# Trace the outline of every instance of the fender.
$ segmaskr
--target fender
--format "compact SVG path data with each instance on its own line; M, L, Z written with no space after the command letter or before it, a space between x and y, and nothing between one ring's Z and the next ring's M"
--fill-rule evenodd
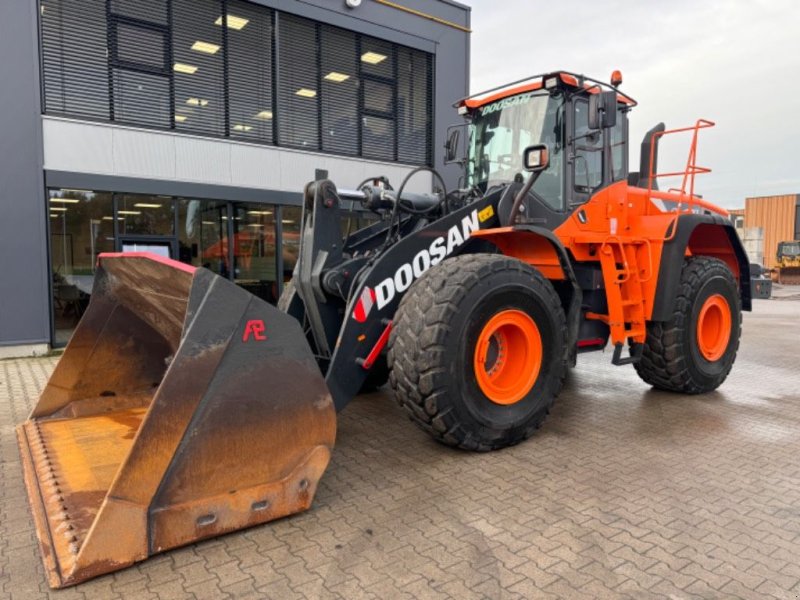
M710 214L686 214L678 217L674 237L663 244L658 275L658 287L655 295L651 321L666 321L671 318L673 305L678 293L681 271L678 266L682 264L687 251L691 254L713 256L727 262L739 283L742 311L752 311L749 260L742 244L731 222L722 216ZM716 231L720 236L714 240Z
M571 364L575 365L583 295L572 267L572 263L566 249L559 238L551 230L531 225L515 225L517 226L474 231L471 237L481 239L492 243L505 255L517 258L537 269L552 282L560 298L567 318L568 336Z

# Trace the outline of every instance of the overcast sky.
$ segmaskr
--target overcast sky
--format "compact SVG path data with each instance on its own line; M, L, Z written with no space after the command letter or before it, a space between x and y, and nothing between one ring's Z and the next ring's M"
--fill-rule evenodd
M800 3L796 0L672 0L668 1L622 0L460 0L472 7L471 93L550 70L565 69L608 81L613 70L620 69L625 80L621 88L640 103L631 114L631 170L638 170L639 145L646 130L663 120L669 129L692 124L700 117L716 121L716 127L700 133L698 164L713 168L713 174L697 176L696 189L707 199L729 208L742 207L746 196L800 193ZM659 171L683 169L689 138L664 141Z

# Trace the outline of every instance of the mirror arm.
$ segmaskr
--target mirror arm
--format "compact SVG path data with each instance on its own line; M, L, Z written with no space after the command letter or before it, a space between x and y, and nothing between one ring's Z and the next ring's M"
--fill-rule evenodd
M539 170L531 173L523 187L515 197L511 210L511 218L510 222L512 226L516 224L520 215L519 212L522 202L529 192L543 170Z

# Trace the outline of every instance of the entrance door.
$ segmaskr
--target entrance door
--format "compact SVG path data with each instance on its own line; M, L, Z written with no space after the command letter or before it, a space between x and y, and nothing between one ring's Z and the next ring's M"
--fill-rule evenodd
M123 252L150 252L167 258L178 259L177 212L175 208L175 199L171 197L147 195L123 194L114 194L114 208L117 226L116 249Z

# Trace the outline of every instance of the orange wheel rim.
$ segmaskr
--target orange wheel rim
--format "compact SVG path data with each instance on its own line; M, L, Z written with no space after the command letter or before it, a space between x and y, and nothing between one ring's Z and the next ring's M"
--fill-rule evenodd
M492 402L502 405L514 404L526 396L532 388L538 376L542 361L542 340L538 327L529 315L519 310L504 310L493 316L485 325L479 334L474 353L474 370L479 388Z
M726 351L731 334L732 317L730 307L726 299L721 294L716 294L707 298L700 311L697 324L697 342L701 355L710 362L720 359Z

